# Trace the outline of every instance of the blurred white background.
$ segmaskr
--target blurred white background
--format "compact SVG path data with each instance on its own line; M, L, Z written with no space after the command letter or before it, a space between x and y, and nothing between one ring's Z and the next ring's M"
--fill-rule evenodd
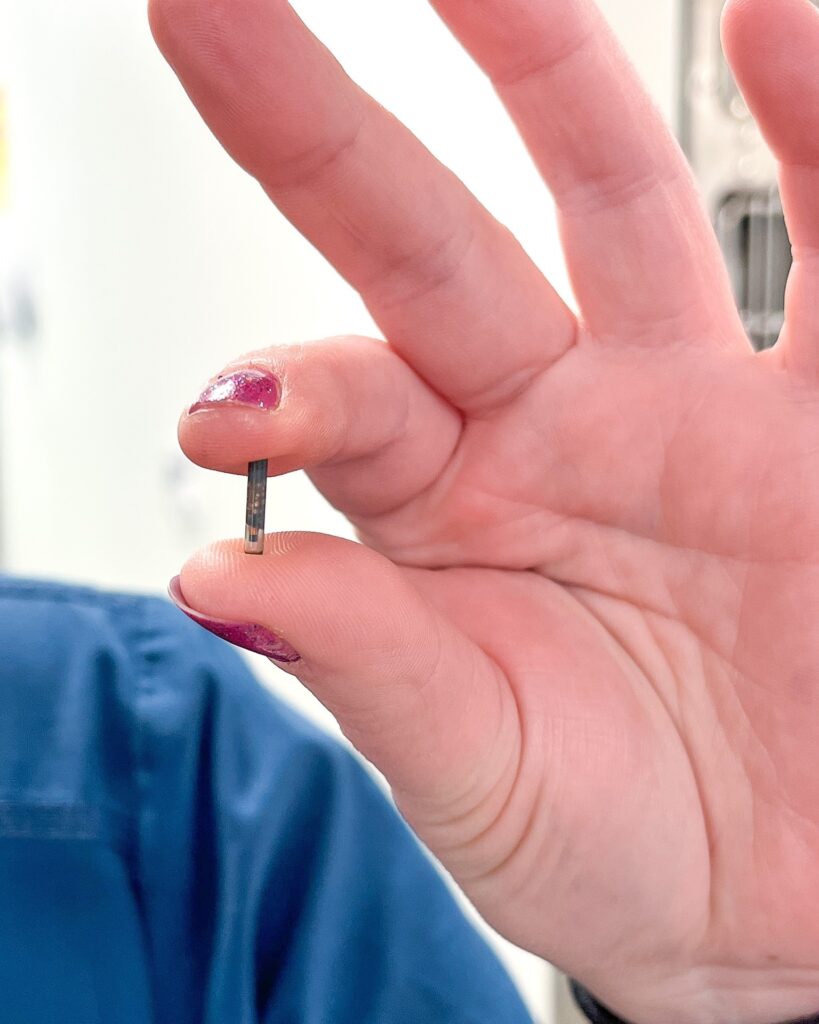
M176 447L176 418L207 378L247 349L350 332L379 335L358 297L268 203L256 183L235 167L206 130L150 40L143 0L0 0L0 86L7 104L8 201L0 216L0 567L13 574L54 577L112 588L160 593L192 550L218 537L241 535L246 481L202 471L187 463ZM294 0L296 9L359 82L402 119L512 229L563 294L569 296L550 200L488 84L423 0ZM677 14L675 0L602 0L604 8L667 117L674 113ZM306 529L351 536L344 520L321 500L301 475L270 482L267 529ZM538 1020L552 1020L551 973L536 959L497 942ZM332 729L334 724L312 698L266 662L253 666L277 692Z

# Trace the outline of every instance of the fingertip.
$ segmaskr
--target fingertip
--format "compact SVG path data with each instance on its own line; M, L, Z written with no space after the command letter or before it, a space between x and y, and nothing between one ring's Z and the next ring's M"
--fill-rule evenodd
M161 0L148 0L147 7L147 14L148 22L152 35L158 46L161 46L160 41L162 37L163 25L163 16Z
M187 560L169 586L169 596L188 615L192 608L212 622L264 624L280 636L280 613L288 598L287 574L271 573L271 562L297 547L293 541L297 534L274 534L265 536L265 551L261 557L246 555L242 539L224 539L213 542L195 551ZM289 622L293 610L285 608L285 617ZM273 622L266 616L273 613Z
M273 598L284 598L292 584L302 585L305 572L309 574L325 565L332 571L348 559L354 559L361 546L335 537L296 531L286 531L265 534L262 556L246 554L242 538L220 539L202 547L191 554L179 571L179 587L196 608L208 608L216 612L221 608L230 616L246 615Z
M181 583L181 576L176 576L169 582L168 595L177 608L193 621L210 632L233 645L264 656L281 667L294 665L302 660L300 653L278 633L254 621L239 621L199 610L188 602Z
M186 457L198 466L233 475L245 475L249 462L274 459L270 475L302 467L293 459L301 436L300 426L286 408L283 415L275 415L275 424L270 415L280 413L284 391L283 377L266 360L254 359L241 364L233 364L198 388L194 401L184 407L177 420L177 439Z
M747 56L758 55L776 35L783 25L783 19L793 16L794 8L798 17L803 0L728 0L722 11L720 29L723 49L732 67L738 62L742 63Z
M183 78L210 93L214 84L201 80L203 71L223 85L233 81L237 69L257 65L264 59L259 45L272 25L277 25L281 14L291 10L286 0L149 0L148 20L155 42L173 67L184 71Z
M721 11L720 20L720 41L723 52L728 63L733 64L732 56L734 41L735 25L738 19L742 19L742 13L737 13L737 8L745 5L746 0L728 0Z
M815 72L816 57L819 50L819 13L811 0L730 0L723 12L721 31L725 54L747 103L780 162L787 163L813 161L819 153L816 143L816 105L819 95Z
M163 52L186 38L194 41L206 34L203 30L210 22L212 26L226 5L216 0L205 2L201 0L148 0L148 22L155 40ZM240 0L235 0L235 6L238 8Z
M391 562L365 546L333 536L303 532L268 533L262 557L245 555L241 539L220 540L195 551L181 568L176 588L189 606L218 620L260 623L292 641L303 654L307 650L313 665L343 665L363 655L383 666L406 660L406 646L409 624L423 621L425 602Z
M721 38L726 54L736 38L737 31L741 33L749 17L754 18L757 7L761 9L764 16L764 8L771 0L765 0L761 6L756 0L727 0L721 12L720 26Z
M148 0L148 23L154 40L162 53L169 59L174 47L174 43L179 37L181 28L185 23L189 23L197 5L195 0Z
M779 53L787 58L786 46L799 43L806 31L810 35L819 29L819 13L811 0L728 0L722 12L721 23L721 36L725 52L731 64L752 56L758 58L759 53Z
M237 575L236 571L242 551L242 541L237 538L218 540L202 547L190 555L182 567L177 578L176 589L186 596L195 607L204 608L212 604L214 598L224 597L231 582Z
M209 381L199 392L198 396L188 409L189 416L199 411L235 406L271 412L279 407L282 396L282 386L278 375L265 365L258 363L253 363L239 368L224 371Z

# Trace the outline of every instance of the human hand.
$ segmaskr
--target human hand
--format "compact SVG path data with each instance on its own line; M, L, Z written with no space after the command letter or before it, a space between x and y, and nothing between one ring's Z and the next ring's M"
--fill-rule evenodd
M819 1011L819 773L815 766L819 696L819 82L819 16L806 0L732 0L724 24L732 65L781 163L783 192L795 253L784 336L773 352L754 356L739 323L717 247L682 157L593 5L585 0L436 0L436 7L492 79L557 201L565 252L582 316L577 322L512 237L405 128L355 86L282 0L151 0L151 25L161 47L214 133L278 206L360 292L389 344L353 337L250 353L222 372L268 367L281 381L280 402L270 410L222 402L182 416L179 439L190 458L209 469L245 474L248 461L267 458L273 475L305 467L321 491L354 522L364 545L311 534L271 535L263 558L245 557L239 541L218 543L192 557L180 574L185 601L203 614L272 629L302 655L286 664L335 714L349 739L383 771L406 818L496 929L579 979L613 1010L636 1024L762 1024Z

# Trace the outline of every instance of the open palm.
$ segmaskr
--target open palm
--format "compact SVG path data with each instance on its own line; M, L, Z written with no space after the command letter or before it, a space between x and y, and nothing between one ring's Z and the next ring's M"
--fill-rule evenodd
M498 930L582 980L614 1010L638 1023L767 1022L819 1011L819 772L814 765L819 697L819 86L810 73L819 55L819 17L807 0L733 0L725 32L734 69L783 167L782 186L795 253L784 336L773 353L753 355L736 314L714 238L683 161L594 6L585 0L436 0L437 9L491 77L555 197L581 321L566 308L514 239L404 127L355 86L282 0L152 0L153 33L210 126L283 211L361 293L388 342L348 337L243 355L221 374L270 369L282 384L275 409L250 408L236 391L182 416L179 435L189 457L213 469L242 473L250 460L268 458L273 474L306 467L319 488L356 523L363 546L309 533L272 536L262 559L247 558L236 541L213 545L186 564L181 584L187 603L206 615L261 625L287 640L302 656L288 665L336 715L349 738L384 772L407 819Z

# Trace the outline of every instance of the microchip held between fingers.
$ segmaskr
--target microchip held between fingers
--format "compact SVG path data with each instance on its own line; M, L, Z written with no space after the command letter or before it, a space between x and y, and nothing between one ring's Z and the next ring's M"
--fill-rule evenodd
M244 552L250 554L264 554L264 535L268 461L264 459L248 463L248 479L244 543Z

